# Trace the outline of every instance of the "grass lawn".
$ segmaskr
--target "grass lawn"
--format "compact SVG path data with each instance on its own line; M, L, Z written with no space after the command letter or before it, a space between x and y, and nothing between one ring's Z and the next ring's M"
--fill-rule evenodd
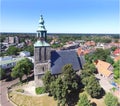
M94 99L92 98L90 99L92 103L93 102L97 104L97 106L106 106L104 102L104 98L103 100L104 97L100 99Z
M18 105L16 106L57 106L57 101L54 100L53 97L51 97L47 96L47 94L40 96L28 96L20 94L15 92L11 92L10 94L9 92L9 96L12 101L16 104ZM100 99L91 98L85 91L81 93L86 93L88 95L88 99L92 102L90 103L94 103L97 104L92 106L106 106L104 102L104 97Z
M50 97L45 94L46 95L40 96L28 96L20 94L14 92L10 92L12 93L9 93L10 100L11 100L16 104L18 105L16 106L57 106L57 101L54 100L53 97Z

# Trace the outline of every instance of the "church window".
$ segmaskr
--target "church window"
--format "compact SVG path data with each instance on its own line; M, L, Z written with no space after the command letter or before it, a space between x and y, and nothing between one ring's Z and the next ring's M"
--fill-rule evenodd
M42 67L42 71L44 72L44 67Z

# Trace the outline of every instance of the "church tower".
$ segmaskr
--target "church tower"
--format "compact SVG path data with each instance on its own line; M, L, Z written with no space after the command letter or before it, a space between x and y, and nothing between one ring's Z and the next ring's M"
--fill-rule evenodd
M37 42L35 42L34 47L34 72L35 86L38 87L42 85L41 77L45 74L44 73L50 69L50 53L51 51L50 44L47 43L47 30L45 28L44 24L44 20L41 14L40 18L39 23L37 30Z

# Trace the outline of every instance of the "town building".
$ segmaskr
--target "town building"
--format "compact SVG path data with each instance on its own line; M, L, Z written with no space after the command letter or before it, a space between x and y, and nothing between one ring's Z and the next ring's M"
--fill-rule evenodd
M114 56L119 56L120 54L120 48L117 48L113 53Z
M84 43L86 44L84 45L89 46L95 46L97 44L93 41L88 41Z
M46 71L50 71L52 75L57 75L61 73L62 73L62 69L64 65L68 64L72 64L74 70L77 71L81 70L82 68L84 57L79 57L76 52L75 50L62 50L56 51L58 50L52 50L50 46L51 45L47 43L47 30L45 29L44 22L42 15L41 16L39 22L38 28L37 31L37 40L34 45L34 74L35 86L37 87L42 86L42 82L41 77L43 76Z
M4 43L11 44L17 44L21 41L20 40L18 36L8 36L8 38L7 36L4 42Z
M13 68L16 64L16 63L22 59L24 59L24 57L13 58L12 56L6 56L4 57L0 57L0 62L1 60L0 64L0 68L5 69L5 70L8 69Z
M94 63L96 67L97 71L99 75L109 79L113 79L113 67L110 63L100 60L96 60Z

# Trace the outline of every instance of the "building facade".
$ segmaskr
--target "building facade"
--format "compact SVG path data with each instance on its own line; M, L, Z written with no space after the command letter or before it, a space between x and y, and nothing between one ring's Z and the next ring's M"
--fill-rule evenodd
M37 31L37 42L35 42L34 47L34 73L35 85L36 87L41 86L42 86L42 83L41 78L45 72L45 71L49 70L50 66L49 68L50 64L49 66L50 63L49 61L50 59L50 54L51 50L50 45L45 41L47 41L47 37L46 33L47 35L47 30L45 29L44 22L42 15L41 16L39 22L38 28Z
M58 50L60 51L55 50L51 50L50 44L47 43L47 30L45 29L43 17L41 16L40 18L38 27L37 32L37 42L35 42L34 47L34 75L35 87L38 87L43 85L43 84L41 79L44 74L46 71L50 71L52 75L57 75L62 73L62 69L66 64L70 64L72 65L75 72L76 72L82 69L84 62L84 57L82 56L78 56L76 51L74 50Z

